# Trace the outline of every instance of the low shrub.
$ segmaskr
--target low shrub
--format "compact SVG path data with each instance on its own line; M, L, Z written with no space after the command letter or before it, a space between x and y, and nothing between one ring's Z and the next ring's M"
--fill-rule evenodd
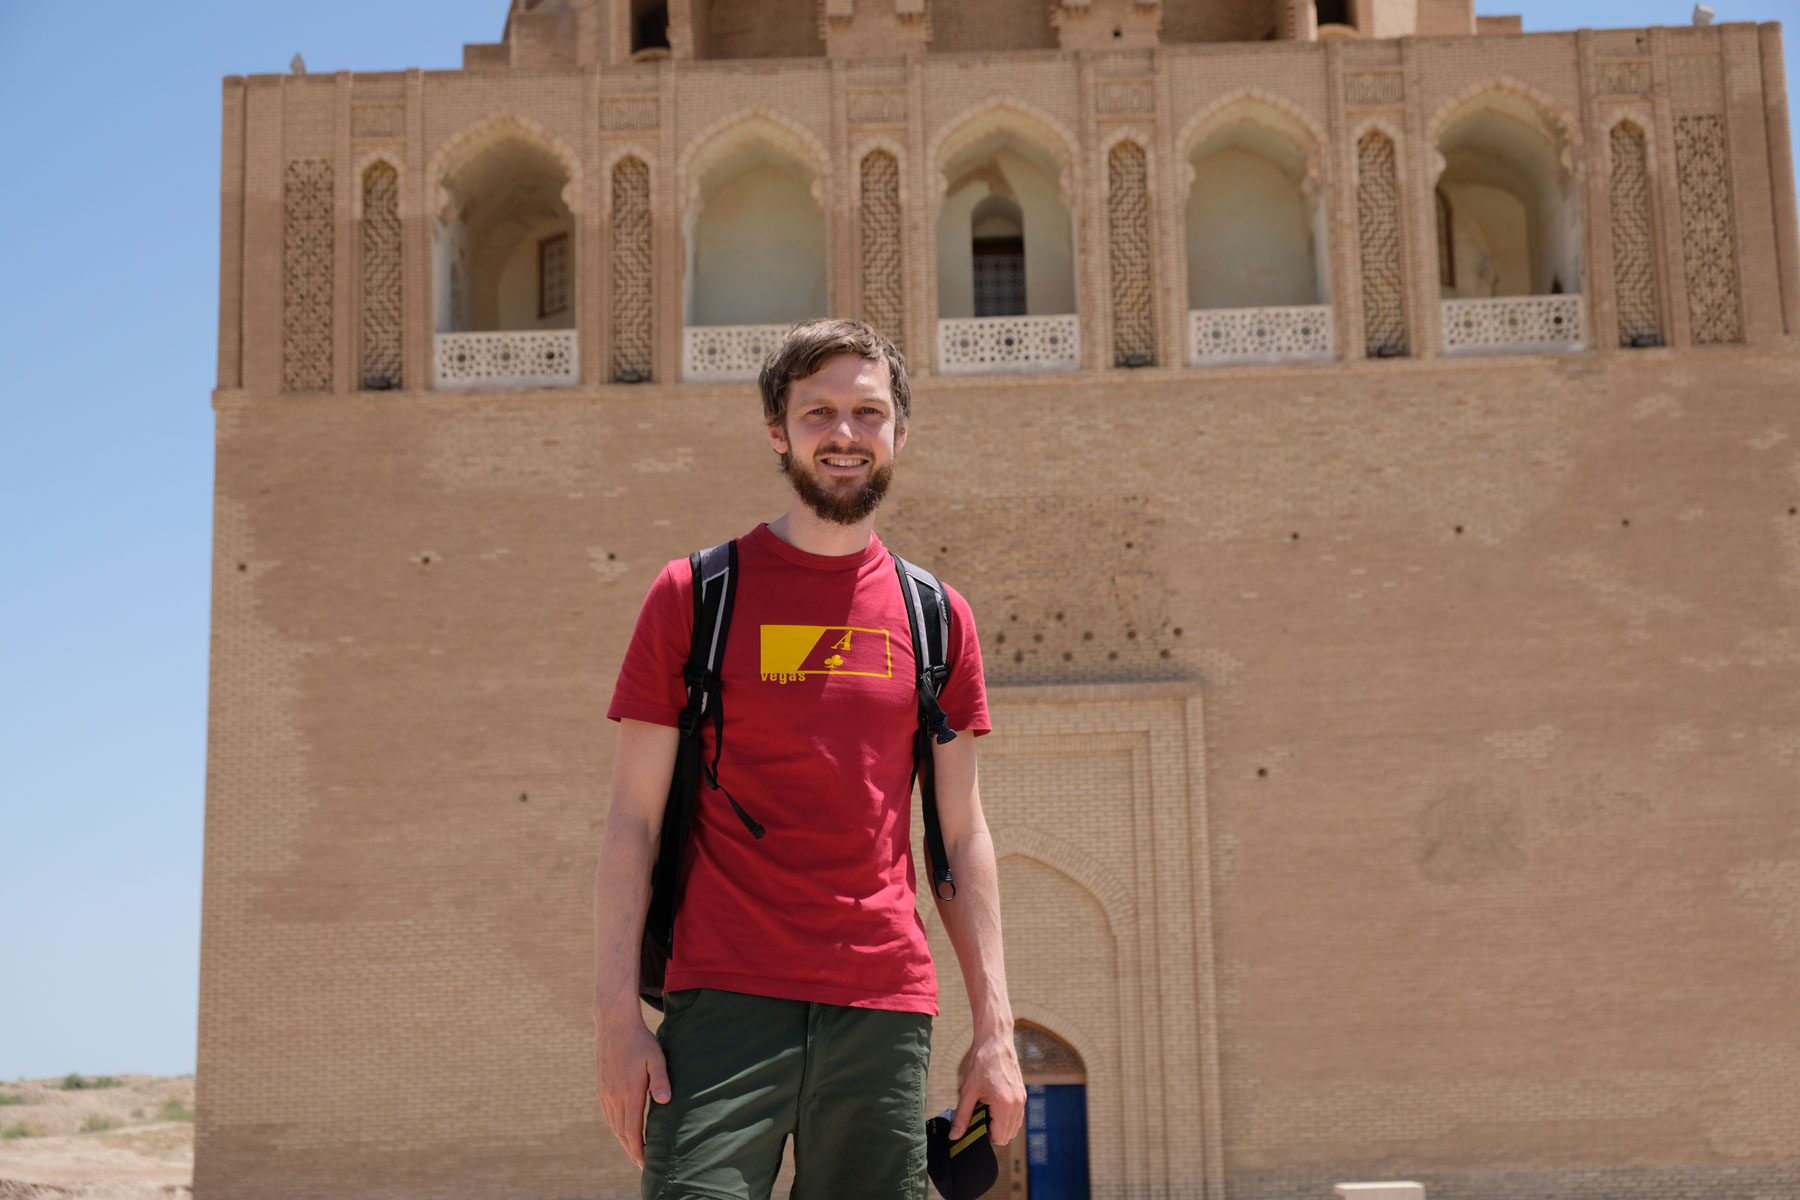
M0 1129L0 1139L9 1140L38 1136L39 1132L37 1128L21 1121Z
M163 1121L175 1121L192 1123L195 1119L194 1114L179 1097L170 1097L164 1101L158 1112L159 1119Z
M112 1076L100 1076L85 1078L78 1073L72 1072L62 1080L60 1087L64 1090L87 1090L111 1088L124 1086L124 1081Z
M22 1105L27 1103L26 1099L23 1095L0 1093L0 1107L18 1105Z
M84 1118L81 1127L81 1132L87 1133L107 1131L117 1127L118 1122L111 1118L99 1113L88 1113Z

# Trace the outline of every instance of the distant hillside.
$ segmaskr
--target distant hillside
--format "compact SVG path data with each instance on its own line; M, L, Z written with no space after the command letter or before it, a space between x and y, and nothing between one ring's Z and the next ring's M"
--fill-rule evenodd
M0 1083L0 1200L185 1200L192 1193L194 1077L169 1078L139 1075L70 1077Z

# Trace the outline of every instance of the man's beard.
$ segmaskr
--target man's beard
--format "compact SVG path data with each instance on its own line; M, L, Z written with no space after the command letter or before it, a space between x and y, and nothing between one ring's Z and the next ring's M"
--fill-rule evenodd
M866 480L852 490L829 489L823 485L806 469L798 464L791 455L784 456L783 470L801 500L821 519L846 526L856 525L875 512L891 484L893 469L891 462L874 469Z

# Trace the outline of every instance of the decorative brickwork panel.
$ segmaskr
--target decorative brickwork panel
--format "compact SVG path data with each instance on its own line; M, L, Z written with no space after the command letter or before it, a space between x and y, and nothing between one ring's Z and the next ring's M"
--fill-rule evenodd
M1403 76L1398 72L1359 72L1345 75L1346 102L1353 106L1383 106L1400 104L1403 100Z
M1599 90L1601 94L1618 95L1643 94L1649 92L1651 79L1649 61L1604 61L1599 64Z
M1365 345L1366 355L1408 354L1403 275L1400 250L1399 195L1395 150L1392 140L1378 131L1371 131L1358 140L1357 203Z
M894 154L877 149L864 157L861 164L861 316L904 349L903 282L899 168Z
M351 121L352 136L356 138L402 138L405 131L405 110L402 104L360 104L352 106Z
M402 237L398 210L399 174L390 164L377 162L364 173L363 219L361 234L361 326L360 387L379 391L402 386Z
M613 380L636 381L649 380L652 368L652 272L649 168L642 159L627 156L616 164L612 173L611 217L612 221L611 292L612 302L610 375Z
M1723 107L1723 83L1720 60L1716 55L1699 56L1672 56L1668 61L1669 89L1672 108L1677 115L1718 113Z
M652 129L658 125L658 99L654 96L608 96L601 100L601 126L607 130L629 130Z
M894 89L851 91L847 97L847 119L854 124L903 124L906 119L906 96L904 90Z
M1611 208L1611 232L1619 342L1623 346L1663 343L1655 263L1655 248L1650 201L1651 192L1644 134L1634 123L1621 121L1610 132L1611 163L1610 186Z
M285 391L329 391L332 386L332 316L334 265L333 228L333 174L331 161L323 159L294 160L287 164L283 191L283 241L282 378Z
M1109 185L1108 194L1109 247L1114 365L1141 365L1154 359L1155 335L1146 152L1134 142L1121 141L1108 154Z
M1722 118L1716 115L1694 115L1675 118L1676 167L1681 213L1683 255L1692 339L1697 344L1741 343L1743 335L1727 155Z
M1095 88L1096 111L1104 115L1131 115L1148 114L1154 112L1154 88L1148 80L1101 81Z

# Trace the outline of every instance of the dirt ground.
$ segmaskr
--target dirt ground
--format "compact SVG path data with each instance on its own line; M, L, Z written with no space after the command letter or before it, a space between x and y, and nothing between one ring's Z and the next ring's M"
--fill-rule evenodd
M64 1078L0 1083L0 1200L186 1200L192 1195L194 1077L123 1076L117 1077L115 1086L93 1086L110 1082L87 1075L79 1088L66 1087Z

